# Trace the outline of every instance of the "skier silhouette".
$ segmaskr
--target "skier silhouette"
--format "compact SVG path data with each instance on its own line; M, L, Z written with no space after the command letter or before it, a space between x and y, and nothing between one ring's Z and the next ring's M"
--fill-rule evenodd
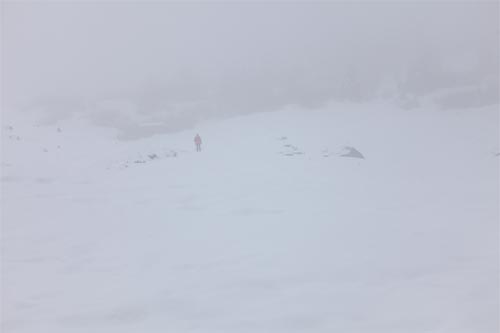
M198 135L200 134L196 134L195 139L194 137L194 141L196 146L196 151L199 152L201 151L201 145L202 141L200 136Z

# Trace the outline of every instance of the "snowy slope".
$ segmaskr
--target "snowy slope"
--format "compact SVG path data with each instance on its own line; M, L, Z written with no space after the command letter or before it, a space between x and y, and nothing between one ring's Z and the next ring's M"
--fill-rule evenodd
M5 116L2 140L2 219L3 332L343 332L498 332L498 217L498 107L459 111L427 109L401 111L384 104L362 105L333 104L319 111L291 109L205 123L191 130L134 141L117 141L114 133L73 120L50 126L36 126L18 115ZM365 158L340 157L346 146L356 148ZM202 153L194 152L193 136L199 132L204 141Z

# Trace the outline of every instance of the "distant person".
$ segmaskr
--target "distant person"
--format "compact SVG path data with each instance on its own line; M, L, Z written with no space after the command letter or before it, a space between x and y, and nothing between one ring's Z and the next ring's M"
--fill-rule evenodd
M194 141L196 146L196 151L199 152L201 151L201 147L202 141L201 136L200 138L199 134L196 134L195 139L194 137Z

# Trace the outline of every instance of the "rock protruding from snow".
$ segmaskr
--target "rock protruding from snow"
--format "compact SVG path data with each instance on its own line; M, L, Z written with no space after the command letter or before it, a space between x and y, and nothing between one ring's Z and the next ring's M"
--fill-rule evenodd
M288 138L285 136L280 136L282 137L278 138L279 141L283 141L282 149L283 150L279 152L279 154L287 156L303 155L305 153L296 146L291 144L287 142Z
M286 144L282 146L284 150L281 152L280 152L282 155L289 156L301 155L305 153L301 152L298 147L291 144Z
M357 150L356 148L347 146L343 148L343 153L339 156L343 157L347 157L364 159L365 158L362 153Z

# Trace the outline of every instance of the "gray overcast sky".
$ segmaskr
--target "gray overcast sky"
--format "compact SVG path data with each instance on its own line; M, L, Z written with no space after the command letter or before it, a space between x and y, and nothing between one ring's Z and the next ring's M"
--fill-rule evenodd
M435 59L456 71L470 72L481 78L498 71L498 2L357 2L353 3L245 2L168 3L164 2L93 2L89 3L79 2L3 2L3 62L4 96L6 105L23 104L42 97L99 99L119 96L125 98L155 90L166 98L185 102L211 99L237 99L247 92L261 89L261 95L247 97L253 99L266 99L264 90L284 91L291 96L305 89L293 84L298 81L312 91L321 92L341 82L351 70L364 82L379 82L386 78L400 78L420 59ZM287 98L282 96L278 103L285 103Z

